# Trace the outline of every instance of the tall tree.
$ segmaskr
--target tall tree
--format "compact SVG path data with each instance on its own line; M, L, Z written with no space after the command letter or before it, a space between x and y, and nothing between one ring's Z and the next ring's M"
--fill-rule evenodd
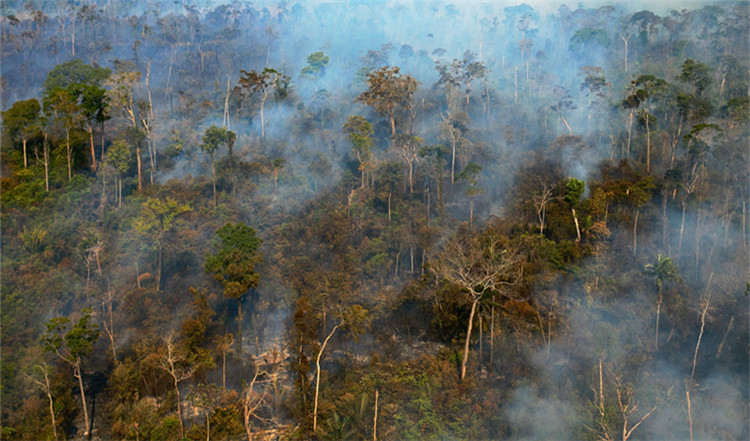
M392 136L396 136L395 113L397 108L407 106L411 100L417 88L418 84L417 80L408 75L401 75L399 67L385 67L372 71L367 74L367 80L368 90L359 95L356 100L372 107L380 114L388 116L390 123Z
M520 282L518 268L520 263L517 251L504 245L494 232L487 231L477 236L459 237L448 242L439 253L432 258L429 265L434 274L438 277L461 288L467 295L467 299L471 306L462 360L460 378L465 379L472 330L477 307L480 301L491 298L500 293L506 296L512 295L509 290Z
M2 112L3 124L9 135L14 139L20 139L22 143L23 159L24 168L28 167L27 156L27 140L40 130L41 107L39 101L35 99L16 101L8 110Z
M79 106L74 97L66 89L55 89L45 98L45 110L52 118L55 123L61 127L65 134L66 157L67 159L68 181L72 178L73 145L71 143L70 135L72 130L79 128L84 119L81 107Z
M238 300L238 336L237 341L241 351L242 345L242 304L243 298L251 288L256 287L261 276L255 271L255 267L262 262L262 254L258 251L262 240L256 236L255 230L243 223L232 224L228 223L217 231L218 240L215 245L217 252L206 256L205 269L207 273L213 273L216 281L222 284L225 296Z
M233 145L236 138L235 133L225 128L220 128L213 124L205 130L200 148L208 154L210 159L213 187L213 197L214 207L217 207L216 188L216 179L214 161L214 157L215 153L222 144L227 146L229 150Z
M152 198L148 198L143 204L140 211L133 222L133 227L135 231L148 237L153 243L157 250L157 264L156 291L159 292L160 288L163 265L163 248L165 240L168 234L172 232L177 226L178 216L189 211L190 207L171 198L167 197L166 199Z
M275 69L271 68L266 68L260 72L253 70L249 72L241 70L241 77L239 81L239 85L245 92L249 96L258 94L260 98L261 134L261 139L264 139L265 132L264 109L266 101L272 92L281 86L281 82L284 77L284 75Z
M656 322L655 329L655 351L658 351L659 341L659 330L660 312L663 299L663 283L666 281L680 282L681 280L676 266L671 258L659 254L656 263L645 265L644 270L646 274L656 278L657 294Z
M373 145L372 137L374 133L373 127L364 117L353 115L348 118L347 122L343 127L343 132L348 135L349 140L352 143L353 151L360 163L359 168L361 172L361 187L365 188L367 183L366 172L370 165L370 160L372 156L371 149Z
M576 209L580 203L582 194L583 194L585 187L585 183L582 181L575 178L570 178L567 183L564 195L564 199L571 209L575 225L577 236L576 243L580 243L581 236L578 218L576 214Z
M46 332L42 338L45 344L45 350L52 353L72 367L74 377L78 380L84 418L85 431L83 436L90 436L90 422L88 416L84 385L83 383L82 358L90 354L94 344L100 333L96 324L91 323L92 310L88 307L82 311L82 317L75 323L71 325L71 320L66 317L59 317L49 320L46 325Z

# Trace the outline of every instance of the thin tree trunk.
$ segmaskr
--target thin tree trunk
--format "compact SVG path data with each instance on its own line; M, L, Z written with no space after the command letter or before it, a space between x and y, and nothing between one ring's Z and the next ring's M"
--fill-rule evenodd
M686 380L686 391L687 411L688 415L689 429L690 441L693 441L693 425L692 414L690 394L688 382Z
M734 314L731 318L723 338L719 346L718 347L716 356L717 360L720 356L727 339L729 333L732 328L734 319Z
M71 159L72 153L70 145L69 133L69 129L66 129L66 146L67 160L68 176L68 180L70 181L72 177L71 164Z
M581 239L580 229L579 224L576 213L574 208L572 208L572 213L574 220L574 222L576 229L577 236L576 243L579 243Z
M378 404L379 392L376 388L375 393L374 413L373 430L373 441L377 441L377 431L378 409Z
M634 222L633 235L634 233L633 240L633 256L635 257L637 253L637 227L639 215L639 207L637 207Z
M92 124L91 126L90 122L88 125L88 129L90 140L91 153L92 163L92 171L96 172L97 167L96 164L95 149Z
M211 165L212 176L213 190L213 196L214 208L217 208L216 185L215 170L214 163L213 154L210 155Z
M329 334L324 341L318 354L316 360L316 384L314 402L313 427L313 433L315 433L317 428L317 414L319 393L320 379L320 360L323 352L328 342L340 325L336 325Z
M697 341L693 359L690 379L693 380L697 361L697 357L705 326L705 320L710 304L710 297L711 299L710 289L711 281L713 276L713 272L709 277L709 279L706 290L706 295L703 301L702 309L700 315L701 319L701 323L698 340Z
M176 396L177 404L178 420L179 418L180 428L181 438L184 438L184 427L183 418L181 410L181 396L179 390L177 378L173 376L174 380L174 384Z
M242 316L242 297L241 295L238 299L238 344L239 352L241 355L242 351L242 323L243 325Z
M477 297L472 303L470 315L465 342L462 363L460 380L461 378L462 382L465 377L466 369L468 358L469 348L474 316L476 311L476 307L479 300Z
M26 138L22 138L23 151L24 167L25 168L27 168L27 142Z
M660 310L663 298L662 294L660 289L657 300L656 320L655 339L655 351L658 351L659 343L659 332L660 314Z
M85 430L84 436L89 436L90 431L90 427L88 417L87 406L85 396L84 386L82 380L82 374L80 364L80 359L74 366L74 376L78 379L82 404L83 413Z

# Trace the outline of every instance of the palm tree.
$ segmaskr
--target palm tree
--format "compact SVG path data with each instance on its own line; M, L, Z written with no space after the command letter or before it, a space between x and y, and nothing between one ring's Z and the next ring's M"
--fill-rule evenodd
M659 253L656 264L649 264L645 265L644 270L647 275L656 277L657 293L656 331L655 332L655 350L658 351L660 310L663 299L663 282L668 281L681 282L682 280L679 276L677 268L673 261L670 257L663 256Z

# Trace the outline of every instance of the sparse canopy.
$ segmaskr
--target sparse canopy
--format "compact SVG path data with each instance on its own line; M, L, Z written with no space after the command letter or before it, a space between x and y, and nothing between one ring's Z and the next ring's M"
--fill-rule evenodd
M372 107L379 113L389 116L393 137L396 133L394 113L397 108L408 105L412 98L417 88L418 82L412 77L408 75L401 75L399 67L385 67L368 73L367 78L368 90L357 97L356 101L362 102Z

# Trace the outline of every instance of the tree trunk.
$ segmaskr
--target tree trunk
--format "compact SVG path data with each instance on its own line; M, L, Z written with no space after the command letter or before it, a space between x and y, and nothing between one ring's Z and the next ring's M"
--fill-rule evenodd
M49 167L49 155L48 136L46 132L44 133L43 150L44 162L43 162L45 174L45 186L46 192L49 192L49 175L48 171Z
M659 289L659 292L657 300L656 318L655 341L655 351L658 351L659 339L659 331L660 315L660 311L663 298L662 296L661 289Z
M392 128L392 136L395 136L396 134L395 119L393 113L393 111L391 111L389 115L391 130Z
M264 105L266 98L265 94L262 99L261 102L260 108L261 124L261 138L263 141L264 137Z
M214 208L217 208L216 185L215 170L214 163L213 154L210 155L211 167L212 176L213 190L213 196Z
M650 172L650 131L649 118L650 116L648 112L646 112L645 119L647 135L647 159L646 157L647 174L651 173Z
M373 430L373 441L377 441L377 428L378 410L378 406L379 392L376 388L375 393L374 413Z
M183 418L181 410L181 396L179 391L178 382L176 376L175 378L173 372L174 385L176 394L177 408L178 416L180 427L181 438L184 438L184 427Z
M140 150L140 146L138 142L136 145L137 173L137 177L138 175L137 183L137 187L138 191L141 191L142 187L142 168Z
M69 134L69 129L66 129L66 152L67 160L68 176L68 180L70 181L72 177L71 165L72 153L70 145Z
M27 168L27 141L25 137L23 138L22 139L23 150L24 168Z
M631 108L628 119L627 127L628 131L627 145L626 150L626 158L629 159L630 153L631 139L632 133L633 109Z
M92 161L91 168L92 166L92 171L96 172L97 167L96 164L95 149L93 133L93 128L90 122L88 125L88 130L90 139L91 157Z
M576 213L574 208L572 208L572 213L576 230L577 236L576 243L579 243L581 239L580 229L579 224Z
M242 323L243 325L242 316L242 297L241 295L238 299L238 342L239 354L242 354Z
M340 325L336 325L329 334L324 341L318 354L316 360L316 384L314 402L313 425L313 433L315 433L317 428L317 414L319 393L320 379L320 360L323 352L328 342Z
M90 429L87 410L87 407L84 388L82 380L82 375L80 363L79 359L74 366L74 377L78 378L80 392L82 403L83 416L84 420L84 425L85 429L84 436L88 437L90 433Z
M413 161L409 161L409 182L410 194L413 194Z
M469 348L474 316L476 311L476 307L479 300L479 296L473 300L470 315L465 343L462 362L460 380L461 378L462 382L465 377L466 369L468 358Z
M160 290L160 283L161 281L162 267L163 251L161 242L160 242L156 245L158 246L157 259L157 271L156 290L157 294Z
M637 253L637 227L639 215L639 207L637 207L634 221L633 234L633 256L635 257Z
M573 136L573 132L571 128L568 123L564 117L562 113L559 113L560 118L567 129L569 131L569 135L572 136Z

